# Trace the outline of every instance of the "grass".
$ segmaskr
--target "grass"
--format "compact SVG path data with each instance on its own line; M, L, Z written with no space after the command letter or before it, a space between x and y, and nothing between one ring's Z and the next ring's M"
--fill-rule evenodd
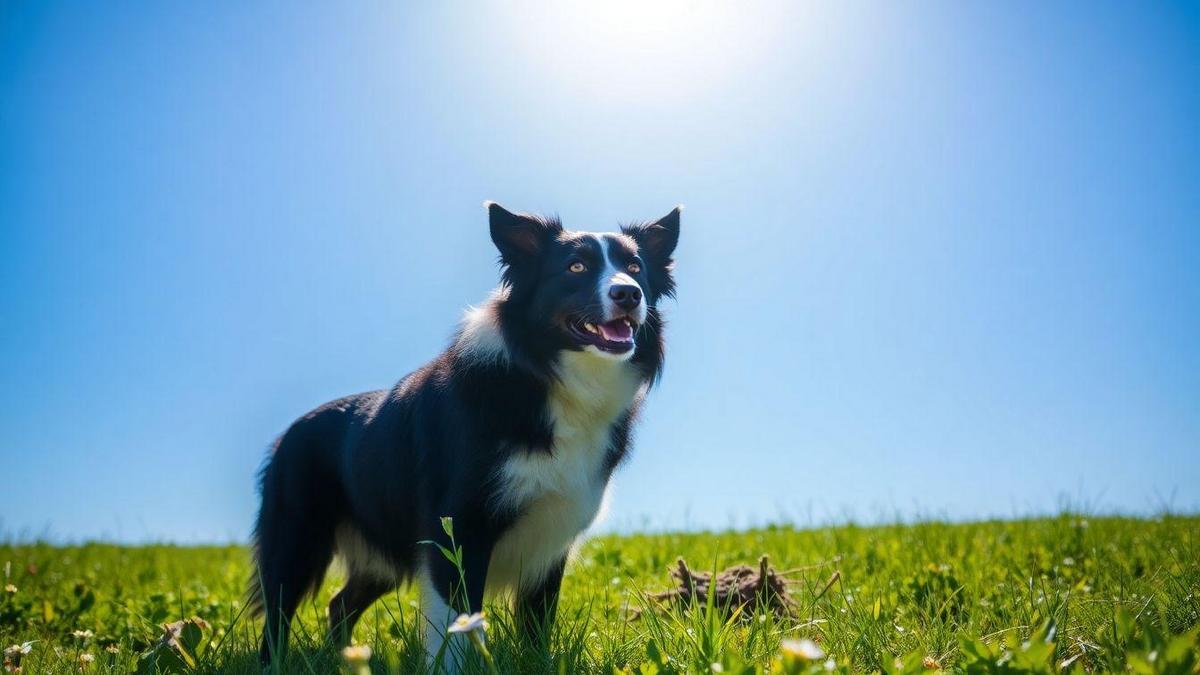
M1062 516L1044 519L966 524L931 523L874 527L844 526L804 531L785 527L740 532L610 536L589 540L568 570L559 620L548 656L520 646L504 606L489 606L488 644L500 672L602 673L725 672L847 672L944 670L962 672L1198 672L1196 635L1200 617L1200 517L1168 516L1150 520ZM255 648L259 626L242 614L243 583L248 574L248 551L242 547L125 547L101 544L67 547L37 544L0 546L7 587L0 598L0 641L4 646L33 641L21 664L28 673L135 672L258 673ZM711 569L756 561L764 552L780 569L794 569L796 616L752 616L712 605L668 608L635 615L647 595L671 586L666 570L681 555L696 569ZM355 631L356 642L372 647L371 672L413 672L423 669L415 591L404 588L373 606ZM329 673L346 669L341 656L324 643L324 607L341 578L335 567L317 598L303 608L284 672ZM158 646L163 624L194 616L203 618L180 632L181 650ZM810 639L824 655L800 647L793 639ZM473 656L468 669L483 670L483 662Z

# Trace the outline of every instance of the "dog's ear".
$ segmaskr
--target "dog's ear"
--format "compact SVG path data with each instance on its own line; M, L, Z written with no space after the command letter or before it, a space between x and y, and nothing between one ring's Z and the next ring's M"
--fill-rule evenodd
M651 282L654 287L654 295L664 295L673 296L674 288L674 280L671 274L673 263L672 255L677 245L680 231L680 218L683 206L679 204L670 213L656 221L626 225L621 228L624 233L632 237L637 242L640 256L646 261Z
M484 203L488 211L491 237L501 255L502 261L509 266L536 256L541 252L546 244L561 231L561 225L555 220L549 220L525 214L515 214L507 210L495 202L488 201Z
M680 217L683 206L675 207L670 213L656 221L647 223L634 224L622 227L622 231L633 237L638 244L640 255L650 263L665 267L670 264L672 254L677 245L680 231Z

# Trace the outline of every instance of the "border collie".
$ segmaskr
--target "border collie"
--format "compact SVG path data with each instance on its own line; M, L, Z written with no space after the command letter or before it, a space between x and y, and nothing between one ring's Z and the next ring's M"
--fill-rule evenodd
M261 473L261 506L254 533L255 576L251 584L252 606L266 616L260 656L265 664L286 645L291 619L304 597L317 591L335 554L344 560L348 579L329 605L330 632L335 644L347 644L356 619L379 597L410 579L420 585L426 651L435 659L445 650L445 629L457 612L479 611L486 593L511 592L522 631L543 646L553 618L566 561L575 541L600 512L611 475L629 450L631 427L645 394L662 371L664 352L659 300L674 293L672 255L679 237L680 207L657 221L625 225L618 234L565 231L558 219L512 213L489 201L490 234L501 255L502 282L483 305L468 310L448 349L390 389L353 395L320 406L293 423L277 441ZM451 546L439 519L451 516L455 543L461 548L463 576L429 541Z

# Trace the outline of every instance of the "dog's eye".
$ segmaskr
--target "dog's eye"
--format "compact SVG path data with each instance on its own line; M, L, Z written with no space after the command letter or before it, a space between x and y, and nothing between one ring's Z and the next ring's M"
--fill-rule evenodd
M635 275L641 272L641 265L636 262L631 262L627 267L628 272Z
M575 273L581 273L586 270L586 266L581 261L575 261L570 264L568 268L570 272Z

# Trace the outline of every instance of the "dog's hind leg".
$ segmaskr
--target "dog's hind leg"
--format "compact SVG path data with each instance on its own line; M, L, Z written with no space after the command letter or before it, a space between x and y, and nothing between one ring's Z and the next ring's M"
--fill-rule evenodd
M331 642L340 649L351 642L353 628L367 608L379 598L394 588L394 584L368 575L350 576L344 587L332 599L328 608L330 635Z
M333 555L333 526L323 527L324 523L308 520L304 514L287 514L285 523L280 523L279 528L259 535L259 572L265 621L260 656L263 663L269 663L273 655L286 649L292 619L303 598L320 587Z

